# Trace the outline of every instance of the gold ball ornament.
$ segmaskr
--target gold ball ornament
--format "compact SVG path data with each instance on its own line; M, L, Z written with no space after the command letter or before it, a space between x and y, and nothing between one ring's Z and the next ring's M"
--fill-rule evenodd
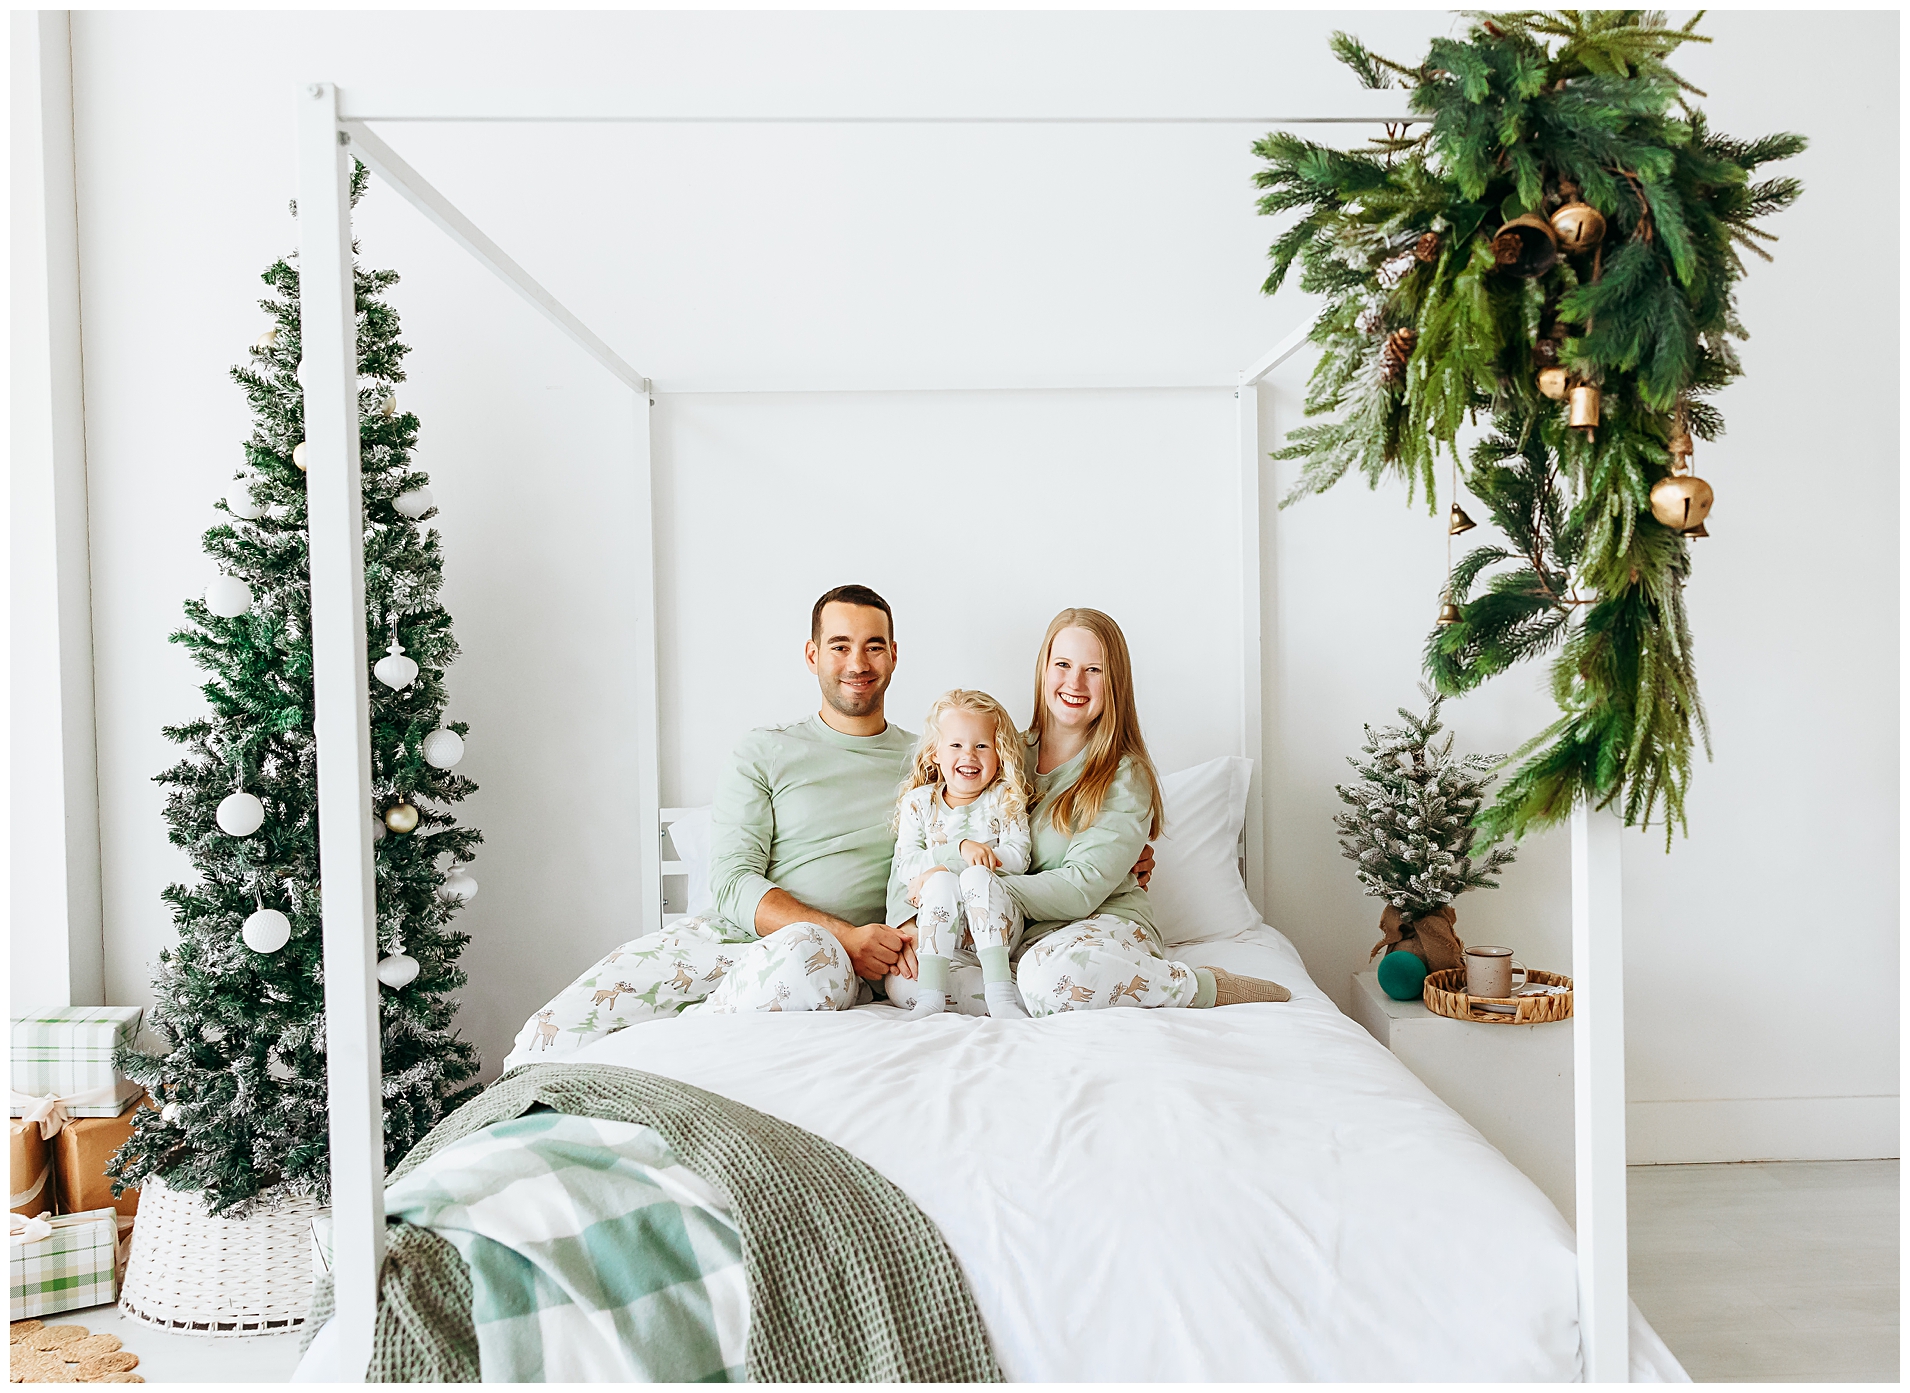
M1691 474L1675 474L1659 482L1651 489L1650 502L1654 518L1668 528L1687 536L1709 536L1702 526L1714 504L1714 491L1708 483Z
M399 834L408 834L414 831L418 825L420 816L417 808L407 802L400 801L387 809L383 816L384 825L392 832Z
M1537 385L1542 395L1553 400L1564 400L1570 389L1570 375L1566 368L1554 365L1542 368L1537 375Z
M1602 242L1607 227L1603 215L1590 205L1575 199L1560 207L1551 215L1550 226L1556 237L1558 246L1567 253L1578 254L1592 250Z

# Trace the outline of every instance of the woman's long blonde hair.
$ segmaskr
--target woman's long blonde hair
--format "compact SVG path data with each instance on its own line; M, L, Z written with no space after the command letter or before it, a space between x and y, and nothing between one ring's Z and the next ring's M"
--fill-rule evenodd
M1159 836L1165 818L1159 778L1144 741L1135 702L1129 651L1120 627L1109 615L1091 608L1068 608L1057 614L1048 626L1036 663L1033 729L1044 737L1049 723L1043 688L1055 637L1066 628L1080 628L1094 635L1104 650L1104 708L1089 735L1082 775L1056 799L1050 812L1055 830L1070 834L1095 822L1124 758L1130 758L1147 783L1151 802L1150 840Z
M1025 821L1034 796L1034 783L1025 745L1008 710L991 695L977 690L953 689L938 697L929 709L900 794L904 797L918 787L942 784L941 772L933 760L944 715L958 709L989 718L993 723L995 744L1001 768L996 780L1004 786L1004 808L1013 818ZM900 799L894 816L899 821Z

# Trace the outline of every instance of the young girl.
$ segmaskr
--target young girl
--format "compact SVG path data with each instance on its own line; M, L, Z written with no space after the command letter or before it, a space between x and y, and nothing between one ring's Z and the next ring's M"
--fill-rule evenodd
M988 1014L998 1018L1027 1016L1018 1000L1008 956L1019 943L1023 918L995 873L1024 874L1029 867L1030 833L1027 811L1034 783L1013 721L1001 704L983 692L957 689L943 694L930 708L896 813L897 838L890 882L890 901L916 907L919 969L911 1014L940 1014L949 1002L951 964L980 965Z

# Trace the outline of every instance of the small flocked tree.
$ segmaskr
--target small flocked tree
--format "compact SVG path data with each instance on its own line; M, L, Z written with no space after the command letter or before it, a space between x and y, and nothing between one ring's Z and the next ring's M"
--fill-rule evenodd
M1439 741L1441 698L1422 685L1429 706L1424 718L1400 707L1403 727L1365 727L1364 758L1348 758L1360 775L1359 783L1335 787L1349 811L1335 815L1344 855L1357 864L1357 877L1369 895L1383 899L1382 938L1373 955L1390 946L1416 952L1434 967L1455 966L1458 947L1452 902L1459 894L1474 888L1497 888L1496 873L1515 858L1511 847L1496 847L1475 858L1475 818L1485 798L1496 756L1453 754L1453 734Z
M160 1109L140 1111L134 1136L115 1159L115 1178L132 1186L156 1176L172 1189L201 1192L211 1211L239 1217L272 1190L326 1197L329 1177L308 545L303 440L298 270L285 259L266 269L268 330L234 374L255 416L237 485L220 506L230 516L205 534L204 547L223 575L201 599L186 602L187 626L172 635L206 672L207 715L164 731L186 756L162 775L171 840L189 852L198 881L165 890L179 940L159 956L151 1021L167 1052L123 1061ZM449 617L438 601L443 564L426 477L409 463L420 422L396 409L395 386L404 378L398 316L383 298L397 274L355 268L367 620L373 658L394 641L417 669L409 682L370 681L374 821L386 1160L394 1164L449 1110L476 1092L477 1051L451 1030L466 935L451 927L455 911L476 885L458 869L482 838L447 811L476 787L449 769L462 754L463 722L443 728L444 670L458 655ZM355 206L367 182L357 166L350 187ZM403 662L382 668L386 677L405 677Z

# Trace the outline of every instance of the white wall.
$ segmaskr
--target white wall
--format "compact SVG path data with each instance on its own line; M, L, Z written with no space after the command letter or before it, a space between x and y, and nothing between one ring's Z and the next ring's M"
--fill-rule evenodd
M1233 397L1220 383L1298 321L1302 306L1256 295L1271 229L1252 214L1250 128L1065 128L999 133L648 127L593 133L401 126L388 138L661 387L657 462L666 802L706 797L714 761L743 725L803 711L812 699L797 651L815 592L853 578L889 593L902 623L895 715L907 725L942 685L978 682L1023 708L1030 649L1053 608L1083 601L1111 609L1134 639L1148 729L1167 768L1238 747ZM1446 15L168 15L86 12L75 17L75 81L108 999L145 1000L148 965L170 932L157 892L189 868L165 841L155 774L175 757L157 729L200 708L194 671L164 637L209 570L197 545L247 432L243 400L223 374L258 330L256 272L292 244L290 90L296 80L632 84L664 105L735 101L1284 114L1377 109L1324 56L1325 31L1342 26L1410 54ZM1733 437L1698 460L1723 500L1692 596L1720 759L1699 771L1691 837L1668 860L1640 839L1628 863L1635 1130L1655 1157L1792 1145L1848 1156L1894 1150L1894 598L1895 345L1882 315L1814 293L1841 209L1890 203L1859 168L1895 130L1894 17L1745 15L1707 20L1720 43L1688 64L1732 132L1796 125L1819 143L1799 165L1813 190L1745 291L1752 379L1725 402ZM493 1064L523 1015L634 920L631 601L642 546L627 531L634 411L627 394L387 192L373 192L358 224L367 259L398 268L423 463L444 508L449 603L466 654L450 678L455 715L472 721L470 818L486 832L463 1022ZM1267 744L1272 912L1335 993L1371 943L1374 918L1332 845L1332 788L1360 726L1410 699L1444 550L1436 524L1353 488L1269 518ZM1536 964L1566 960L1564 847L1540 838L1498 892L1462 906L1466 932L1510 939ZM961 480L980 483L989 509L986 579L968 596L935 584L936 521ZM1547 716L1536 673L1521 673L1453 709L1467 745L1509 749ZM1879 505L1837 528L1800 528L1789 461L1827 458ZM1854 34L1878 67L1866 84L1788 58ZM1784 1011L1768 985L1778 973L1840 995L1841 1012ZM980 389L1072 379L1140 390L1015 394ZM1267 407L1269 429L1290 426L1297 378L1280 380ZM669 392L711 387L895 388L875 393ZM1679 991L1719 972L1695 1023ZM1831 336L1875 345L1860 360L1820 351ZM1069 508L1075 530L1043 528L1041 506Z

